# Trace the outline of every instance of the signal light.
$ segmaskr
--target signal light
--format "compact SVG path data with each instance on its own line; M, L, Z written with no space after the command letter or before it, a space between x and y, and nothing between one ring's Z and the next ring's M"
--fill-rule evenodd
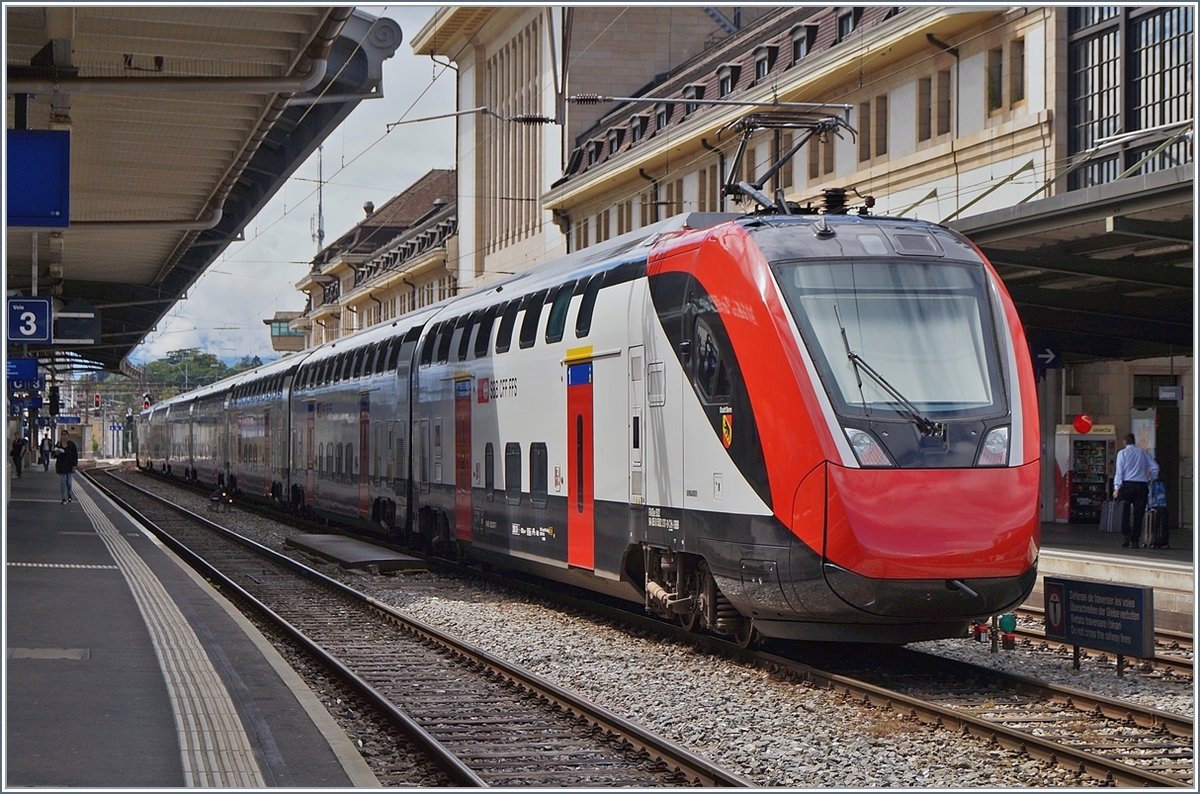
M97 409L101 407L101 396L98 392L94 396L94 405Z
M49 415L56 416L60 413L60 391L58 385L52 385L49 389Z
M151 397L149 393L145 393L143 396L143 410L149 409L152 405L152 401Z

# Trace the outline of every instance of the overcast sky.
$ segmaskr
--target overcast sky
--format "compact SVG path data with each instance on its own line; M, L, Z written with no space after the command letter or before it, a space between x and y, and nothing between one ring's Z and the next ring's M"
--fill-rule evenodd
M187 299L176 304L129 358L138 365L161 358L174 349L198 348L231 362L249 354L273 359L268 327L261 322L279 310L303 310L305 297L295 288L318 249L313 233L318 204L318 158L316 153L300 167L245 230L246 241L231 244L189 290ZM358 6L366 12L396 20L402 30L404 40L393 57L383 62L383 98L363 101L324 142L322 171L325 244L333 242L364 218L363 204L371 200L378 208L432 168L454 168L454 121L447 119L399 126L388 134L387 123L448 113L455 111L455 72L411 52L411 40L436 10L430 6Z

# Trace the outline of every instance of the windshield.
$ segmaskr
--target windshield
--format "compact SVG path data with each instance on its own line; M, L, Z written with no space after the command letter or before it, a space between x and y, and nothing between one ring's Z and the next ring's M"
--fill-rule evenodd
M982 415L1007 412L998 371L997 354L983 271L977 265L944 262L898 261L842 261L775 264L773 269L836 410L844 415L889 418L915 410L941 418ZM862 377L863 363L881 377Z

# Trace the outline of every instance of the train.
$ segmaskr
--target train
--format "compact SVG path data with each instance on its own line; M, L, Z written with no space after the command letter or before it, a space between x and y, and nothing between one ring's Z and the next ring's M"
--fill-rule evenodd
M965 636L971 623L1022 604L1034 586L1039 552L1039 430L1035 381L1027 341L1012 300L983 253L963 235L929 222L858 214L761 214L685 213L541 264L519 274L151 406L138 419L138 465L330 521L397 545L641 603L653 615L748 646L765 638L893 644Z

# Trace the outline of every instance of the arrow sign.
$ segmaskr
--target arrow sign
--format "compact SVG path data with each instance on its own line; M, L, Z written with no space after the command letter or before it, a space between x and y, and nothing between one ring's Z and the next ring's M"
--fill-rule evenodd
M1040 373L1052 368L1056 369L1060 367L1060 358L1058 352L1054 349L1048 346L1042 346L1035 351L1031 351L1034 359L1034 367Z

